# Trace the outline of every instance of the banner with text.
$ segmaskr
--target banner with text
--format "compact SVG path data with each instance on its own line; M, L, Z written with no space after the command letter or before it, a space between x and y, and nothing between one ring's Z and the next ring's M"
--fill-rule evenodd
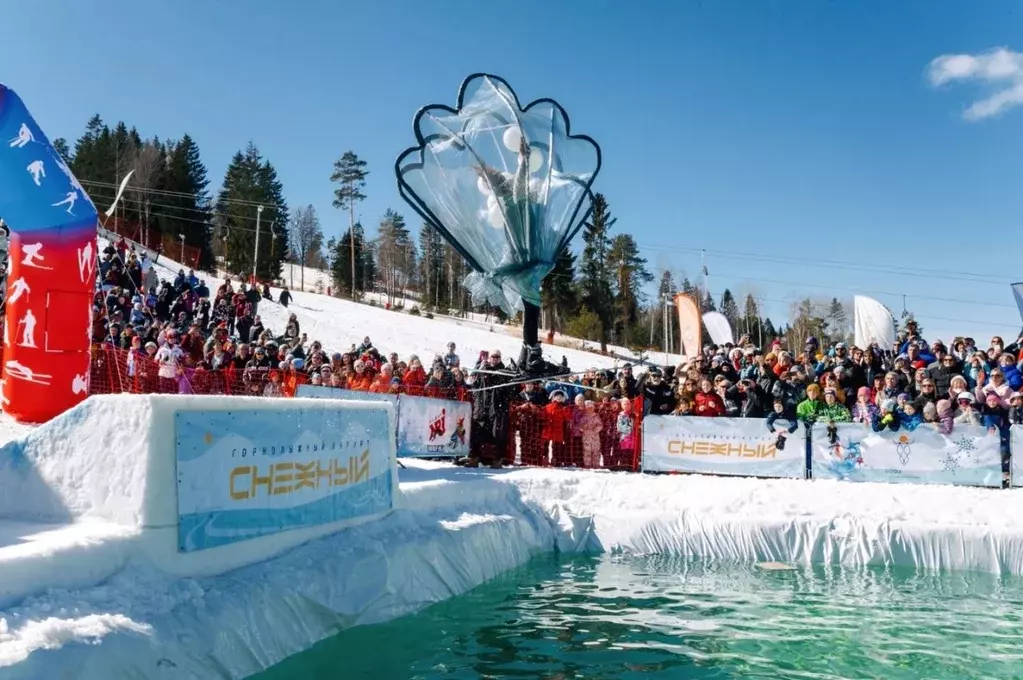
M912 430L873 432L869 426L856 423L838 423L831 432L824 424L815 424L811 432L812 476L816 479L837 479L860 482L877 482L1002 487L1000 437L979 426L957 425L949 435L942 435L933 424L923 424Z
M464 457L469 455L472 408L471 403L410 396L402 396L398 424L398 455L407 457L442 456Z
M181 411L175 416L179 552L200 550L288 530L374 515L393 509L394 496L388 411L381 407L328 409L284 408L278 410L224 411Z
M775 431L769 430L764 419L708 418L699 417L649 416L643 419L643 435L642 470L647 471L669 471L784 478L804 478L806 460L805 431L801 423L791 435L786 430L787 421L775 421Z
M398 406L398 396L394 394L358 391L326 386L304 384L297 386L296 397L306 398L335 399L376 402L386 402Z
M1023 486L1023 426L1013 424L1010 428L1010 450L1013 454L1011 458L1011 482L1013 487Z

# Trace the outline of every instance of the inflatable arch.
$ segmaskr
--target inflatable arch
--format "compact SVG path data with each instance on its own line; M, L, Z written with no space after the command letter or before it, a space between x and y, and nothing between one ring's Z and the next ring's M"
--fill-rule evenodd
M92 297L94 293L97 257L97 212L90 198L35 122L19 97L0 83L0 215L10 232L2 365L2 409L21 422L39 423L50 419L86 398L89 388Z

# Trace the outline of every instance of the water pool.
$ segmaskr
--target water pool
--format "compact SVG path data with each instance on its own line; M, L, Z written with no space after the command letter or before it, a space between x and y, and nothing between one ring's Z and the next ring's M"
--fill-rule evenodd
M419 678L696 678L926 678L951 679L1023 677L1023 579L971 573L927 573L887 568L800 568L789 571L768 571L756 566L714 563L667 557L571 557L550 555L539 559L463 595L390 623L349 629L257 676L262 680L369 678L392 680Z

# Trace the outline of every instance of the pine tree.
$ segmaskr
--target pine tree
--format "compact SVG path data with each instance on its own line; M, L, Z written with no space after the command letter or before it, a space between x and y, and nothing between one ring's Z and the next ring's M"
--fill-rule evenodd
M76 176L88 187L92 183L99 182L112 184L116 180L115 169L116 164L112 137L109 129L103 122L101 117L97 114L88 121L85 132L76 142L73 161L71 168Z
M278 279L286 248L275 248L277 239L283 244L288 243L288 208L283 195L283 188L272 165L263 159L255 145L250 143L244 152L237 152L228 167L221 191L217 198L215 210L218 223L226 236L226 257L229 271L251 276L256 242L257 211L260 205L264 208L258 219L259 229L257 268L256 278L265 281Z
M575 284L575 268L576 258L567 245L558 255L554 267L544 280L541 288L542 308L548 319L548 327L554 331L563 331L566 323L576 311L577 299Z
M730 290L726 288L722 295L720 310L721 314L728 320L729 324L733 331L733 335L736 334L740 327L740 316L738 306Z
M762 347L764 343L765 332L763 323L759 315L759 307L752 293L748 293L745 300L743 324L742 333L748 335L751 341Z
M699 301L701 314L714 311L717 311L714 301L708 289Z
M608 268L615 280L614 298L616 337L629 340L632 330L637 324L643 285L653 281L653 277L646 268L646 260L639 256L638 247L630 234L618 234L612 240L608 255Z
M402 215L388 208L378 228L378 235L375 245L377 257L377 273L382 279L388 300L393 305L400 290L403 297L410 278L414 276L416 257L415 247Z
M440 308L441 300L440 292L447 289L447 282L444 264L444 241L440 234L431 225L424 223L421 228L419 236L420 266L419 278L420 282L420 301L424 307Z
M66 163L70 166L73 162L70 148L66 139L62 137L58 137L52 141L53 148L63 160Z
M366 291L372 289L375 278L375 265L372 253L366 241L363 228L360 222L355 222L354 229L345 232L337 243L335 252L332 261L332 275L335 286L338 290L349 291L355 290L354 296L356 300ZM353 282L350 262L350 254L355 252L355 277ZM352 239L354 233L354 245Z
M828 339L832 342L836 342L843 341L847 332L848 315L843 305L837 298L833 297L828 307L825 317L828 327Z
M351 238L355 227L355 206L367 197L361 192L365 186L366 178L369 173L366 162L362 160L352 151L347 151L335 162L333 172L330 179L340 185L335 191L334 207L340 210L348 209L350 226L349 241L350 250L349 255L350 273L347 279L351 286L352 299L356 298L356 291L354 287L359 279L356 272L357 261L357 254L355 249L358 239Z
M176 239L184 234L184 245L199 250L198 261L187 263L204 271L215 272L215 263L212 245L212 208L208 190L207 170L201 160L198 147L192 138L186 134L177 142L168 145L166 174L162 184L167 193L159 196L162 229L165 235Z
M612 272L609 268L608 258L610 247L609 232L616 222L616 218L611 217L607 202L603 194L598 193L593 197L591 219L584 225L583 234L584 248L581 261L580 274L581 304L598 317L600 324L599 340L602 352L606 352L608 341L614 318L614 295L611 283Z

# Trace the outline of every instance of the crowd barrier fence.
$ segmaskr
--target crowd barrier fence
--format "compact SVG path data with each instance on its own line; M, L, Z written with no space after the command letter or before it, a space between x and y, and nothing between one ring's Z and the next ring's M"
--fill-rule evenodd
M636 398L624 420L617 400L597 404L592 418L570 408L558 413L527 403L512 404L497 418L507 418L501 430L500 452L506 463L528 466L590 468L629 471L708 474L771 478L805 478L992 487L1023 486L1023 461L1018 465L1007 453L1023 449L1023 426L1011 426L1007 438L981 427L956 425L949 434L942 434L934 424L923 424L912 430L874 432L869 425L839 422L833 429L820 422L808 428L800 422L790 435L783 419L768 428L765 419L644 416L642 398ZM93 351L90 393L169 393L246 396L313 397L392 402L397 414L396 446L400 457L462 457L480 453L477 438L473 438L473 407L468 390L431 390L420 387L402 388L401 393L375 393L311 384L305 373L258 368L209 370L185 368L170 372L142 353L121 350L108 345L96 345ZM1003 451L1011 462L1003 463Z

